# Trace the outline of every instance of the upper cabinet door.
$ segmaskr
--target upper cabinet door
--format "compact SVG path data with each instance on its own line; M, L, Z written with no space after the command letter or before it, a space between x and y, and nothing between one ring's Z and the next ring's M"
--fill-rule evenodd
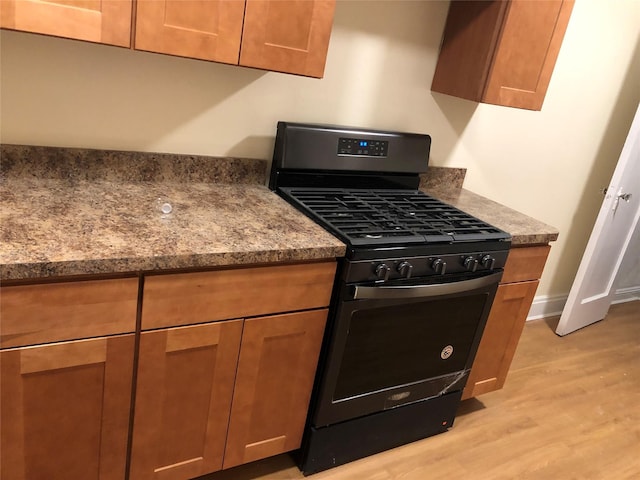
M0 27L5 28L89 41L126 47L130 47L132 0L49 0L45 1L33 0L1 0L0 5Z
M573 6L573 1L549 0L514 0L509 3L500 40L497 46L492 67L486 87L484 102L535 110L540 110L542 106Z
M251 67L315 77L323 77L335 7L335 0L283 0L277 1L247 0L240 58L240 65Z
M480 102L534 110L541 109L573 6L573 0L495 0L491 1L456 1L451 3L445 27L441 49L432 84L431 90Z
M245 5L243 1L235 0L137 0L136 29L134 47L136 49L232 64L238 64L244 9Z

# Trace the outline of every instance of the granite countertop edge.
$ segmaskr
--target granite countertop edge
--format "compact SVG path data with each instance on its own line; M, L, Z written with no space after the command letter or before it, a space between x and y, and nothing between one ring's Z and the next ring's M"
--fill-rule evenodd
M0 281L5 282L38 279L50 279L82 276L151 273L185 270L210 269L218 267L227 267L288 262L306 262L328 260L344 256L345 246L328 246L324 247L296 248L277 250L247 251L236 251L202 254L149 257L135 257L115 259L88 259L58 262L48 261L18 264L0 264Z

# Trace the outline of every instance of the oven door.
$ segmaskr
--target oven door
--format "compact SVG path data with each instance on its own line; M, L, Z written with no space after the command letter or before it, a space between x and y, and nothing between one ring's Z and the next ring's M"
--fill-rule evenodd
M326 350L325 367L321 378L311 421L317 427L326 425L442 395L448 392L464 388L502 273L470 274L413 280L411 284L357 285L342 285Z

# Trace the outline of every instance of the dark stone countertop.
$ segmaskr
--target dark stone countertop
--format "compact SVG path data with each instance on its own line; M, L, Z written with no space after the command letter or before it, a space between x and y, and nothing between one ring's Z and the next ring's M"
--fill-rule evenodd
M102 274L326 259L344 256L345 245L303 215L263 185L266 166L264 161L247 159L224 159L201 157L1 145L2 177L0 185L0 280L31 279L86 274ZM172 205L171 213L163 215L158 206L157 198L162 198Z
M511 234L512 238L512 246L523 246L545 244L557 240L559 233L557 229L531 217L521 213L492 200L464 189L447 189L440 186L436 187L432 186L424 189L425 192Z
M92 274L106 274L266 263L321 260L343 256L346 246L265 187L266 162L253 159L217 158L199 156L6 145L0 145L0 280L18 280ZM432 167L422 178L420 189L512 234L514 246L547 243L558 238L556 229L462 188L466 169ZM172 213L162 214L160 206L164 201L172 205Z

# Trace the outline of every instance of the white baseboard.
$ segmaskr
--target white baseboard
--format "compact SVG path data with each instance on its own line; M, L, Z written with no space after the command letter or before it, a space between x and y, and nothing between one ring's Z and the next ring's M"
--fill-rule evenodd
M640 286L635 286L633 287L629 287L618 289L616 290L614 298L612 302L614 304L622 303L636 300L640 300Z
M550 296L543 295L535 297L526 320L535 320L547 317L560 315L561 314L568 297L568 295Z
M552 316L556 316L561 314L569 295L550 296L542 295L535 297L527 317L527 321L539 319ZM624 303L629 301L640 300L640 286L629 287L616 290L613 299L612 304Z

